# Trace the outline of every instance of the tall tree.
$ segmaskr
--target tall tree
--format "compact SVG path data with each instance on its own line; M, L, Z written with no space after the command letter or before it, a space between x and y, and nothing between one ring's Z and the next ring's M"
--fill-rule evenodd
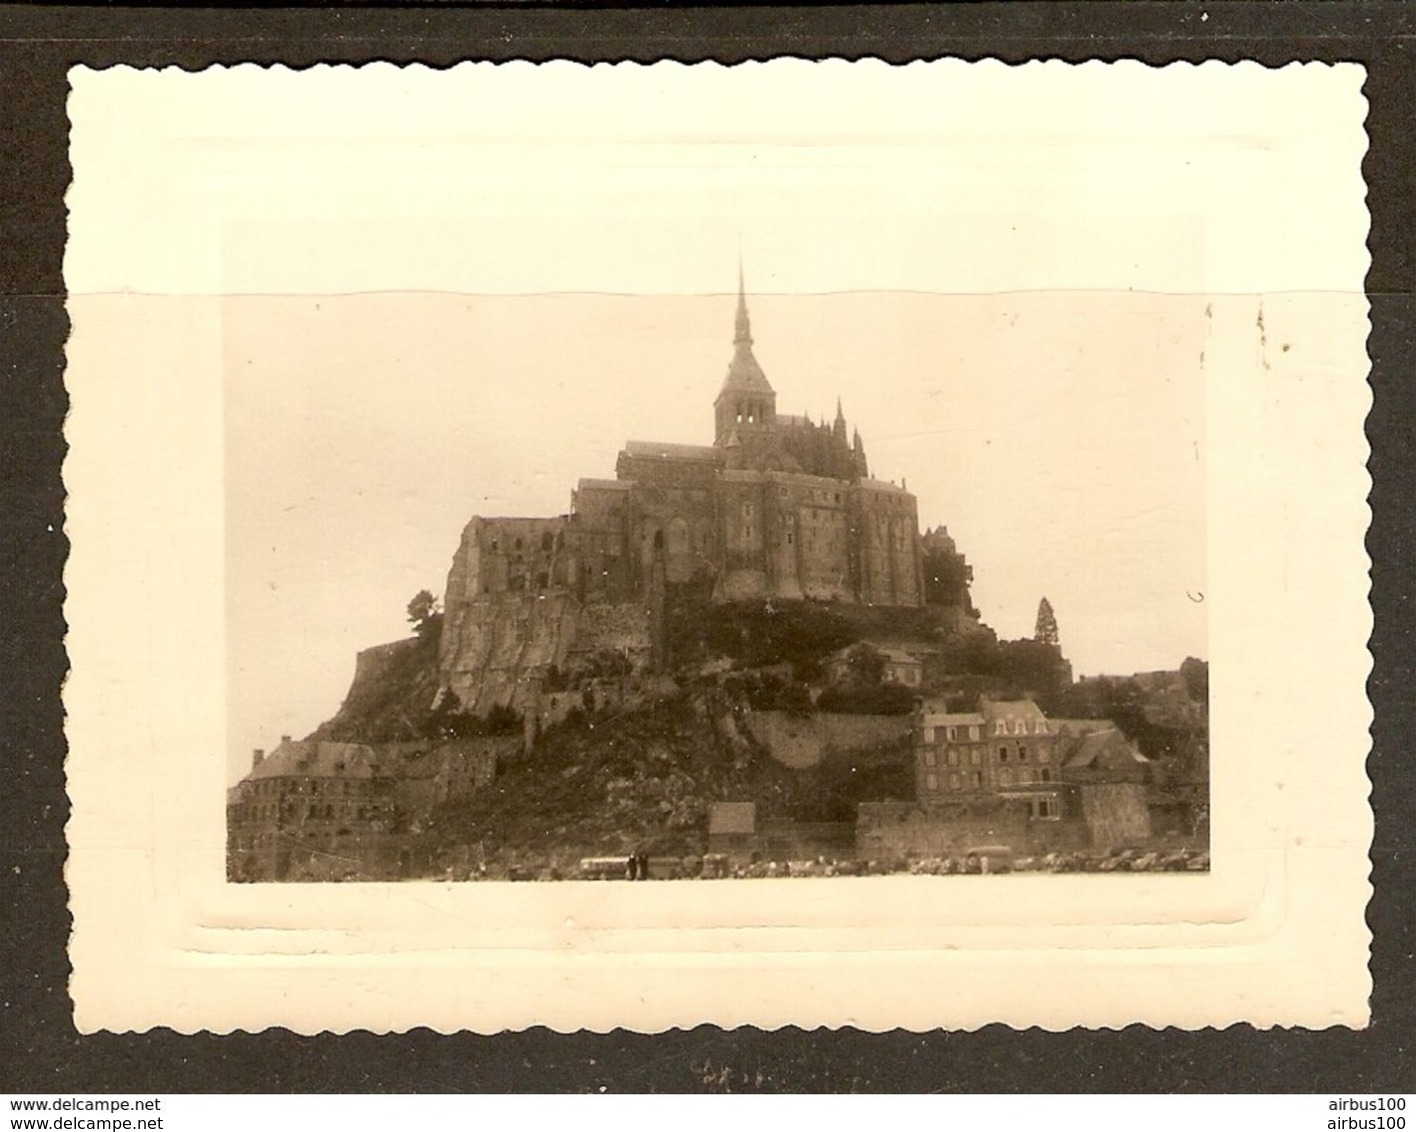
M435 596L428 590L423 589L407 605L408 621L414 625L415 631L420 637L425 637L435 632L441 626L441 608Z
M1059 638L1057 622L1051 605L1045 595L1039 603L1034 638L1038 643L1059 646Z

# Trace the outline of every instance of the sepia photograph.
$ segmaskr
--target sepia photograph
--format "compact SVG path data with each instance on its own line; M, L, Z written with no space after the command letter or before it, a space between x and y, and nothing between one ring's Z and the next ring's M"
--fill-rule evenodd
M695 103L697 78L651 113L625 114L637 82L626 74L586 84L607 125L506 139L479 122L466 135L381 141L390 162L415 153L424 186L465 197L465 209L407 223L342 214L338 191L309 232L251 222L223 250L230 291L277 261L324 264L325 295L228 294L223 303L232 783L226 809L231 881L694 879L1037 872L1205 871L1209 865L1204 380L1208 296L1024 285L1067 270L1059 241L1083 248L1114 273L1196 268L1204 248L1194 217L1077 216L1116 123L1092 122L1070 148L1039 160L1031 144L923 110L869 121L805 121L800 92L736 125ZM355 149L327 140L301 160L331 182ZM421 286L372 292L340 278L339 258L353 274L400 275ZM893 111L901 101L885 67L864 70L861 87Z
M503 66L74 71L71 310L74 676L70 686L76 889L75 996L82 1017L171 1023L169 989L125 1002L101 982L116 960L93 931L117 906L100 875L154 875L157 988L184 986L193 954L250 980L250 994L191 1009L202 1025L630 1026L716 1024L1197 1024L1363 1015L1366 809L1362 551L1366 309L1360 70L778 61L740 66ZM1297 939L1344 975L1319 989L1304 960L1252 981L1259 949ZM1111 998L1041 993L1079 961L1127 972ZM464 972L454 994L404 993L428 961ZM939 994L917 996L903 972L950 967ZM718 997L728 964L770 992ZM1355 917L1291 895L1321 889ZM558 996L570 977L600 990Z

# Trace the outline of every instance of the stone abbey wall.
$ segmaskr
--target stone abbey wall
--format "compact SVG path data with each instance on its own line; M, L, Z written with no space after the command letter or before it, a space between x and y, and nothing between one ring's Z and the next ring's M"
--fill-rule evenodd
M653 659L666 586L705 579L717 601L774 597L911 607L924 605L922 554L915 497L902 487L870 478L860 434L850 437L839 403L834 425L776 413L774 393L754 356L745 299L740 293L732 365L716 403L713 445L629 441L616 459L615 479L580 479L567 514L548 518L474 518L467 526L448 578L440 655L441 684L472 711L521 701L520 686L553 664L558 668L605 647L640 661Z

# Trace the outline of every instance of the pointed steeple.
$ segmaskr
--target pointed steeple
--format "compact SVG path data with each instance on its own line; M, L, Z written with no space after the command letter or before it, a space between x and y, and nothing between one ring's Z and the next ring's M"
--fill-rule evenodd
M722 386L715 401L715 444L724 445L734 426L772 425L776 419L776 395L753 354L750 321L746 302L744 277L740 258L739 267L739 288L733 344L733 356Z
M833 429L833 436L837 440L844 446L846 441L846 421L843 412L841 399L838 394L836 413Z
M739 289L735 325L734 346L745 345L749 347L754 343L751 335L750 320L746 303L744 278L742 260L739 256Z

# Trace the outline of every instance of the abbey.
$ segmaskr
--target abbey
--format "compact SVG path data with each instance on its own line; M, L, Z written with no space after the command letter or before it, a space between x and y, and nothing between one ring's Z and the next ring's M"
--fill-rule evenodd
M750 319L740 274L732 359L713 405L713 443L693 445L630 440L618 455L614 479L580 479L566 515L548 518L475 518L468 524L448 578L441 654L442 686L473 711L518 701L517 688L540 666L564 666L579 654L609 649L637 660L652 660L665 587L695 582L718 602L773 597L917 607L926 601L916 498L902 487L871 478L862 437L849 431L839 401L833 424L777 412L777 395L754 354Z

